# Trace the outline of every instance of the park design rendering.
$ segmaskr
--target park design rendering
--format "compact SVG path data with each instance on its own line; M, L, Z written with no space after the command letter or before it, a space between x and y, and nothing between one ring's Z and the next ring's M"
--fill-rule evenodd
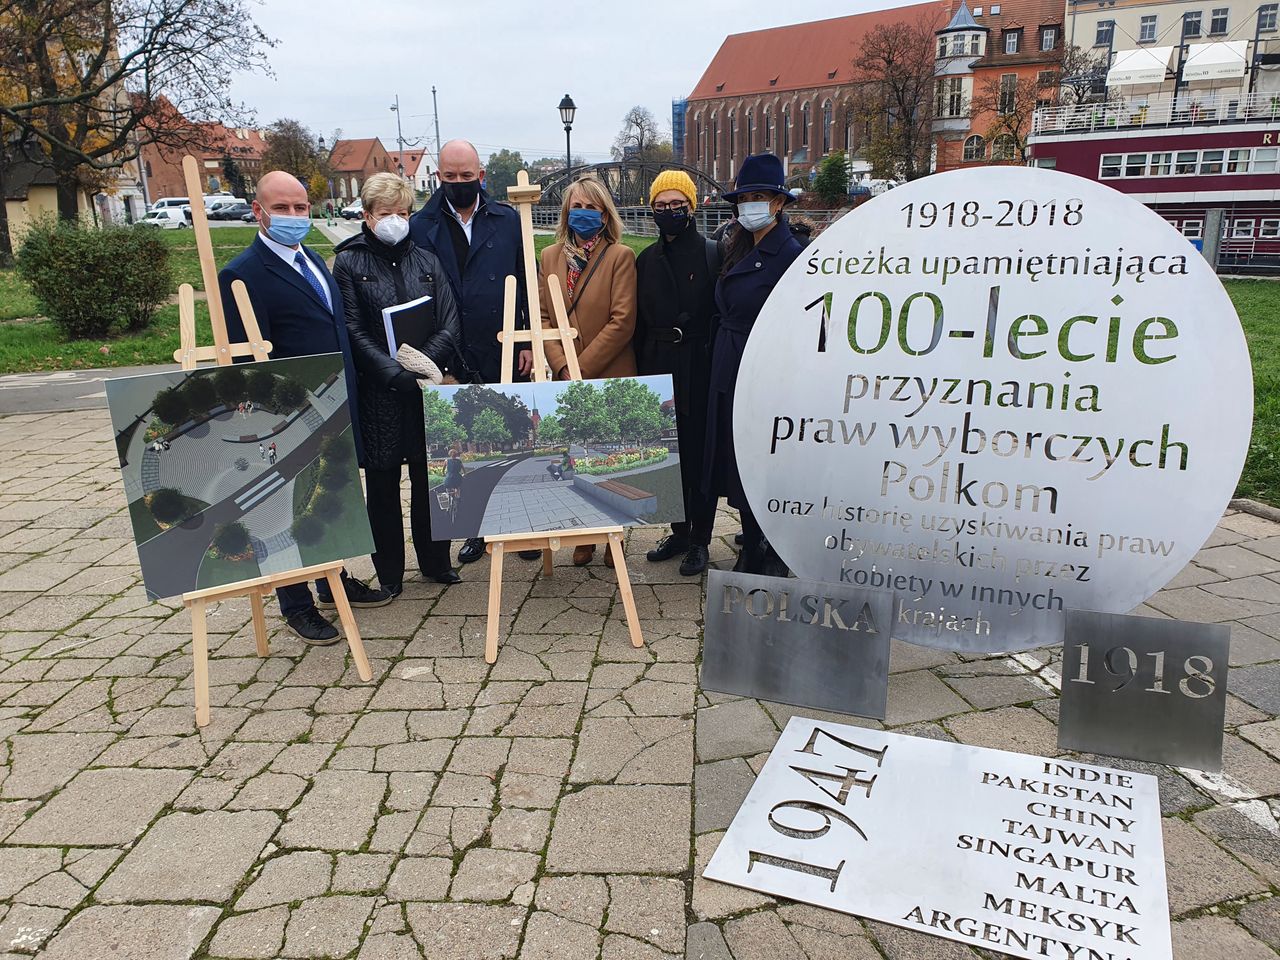
M684 507L671 377L653 376L604 380L432 387L424 390L424 417L432 494L431 523L434 536L450 539L622 525L665 524L682 520Z
M163 598L367 553L372 545L361 489L341 355L323 355L108 380L106 387L118 457L146 591L153 598Z

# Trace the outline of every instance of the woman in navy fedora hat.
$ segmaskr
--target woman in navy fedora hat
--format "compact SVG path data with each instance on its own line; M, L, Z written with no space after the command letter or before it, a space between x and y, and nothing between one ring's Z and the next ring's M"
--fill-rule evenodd
M715 293L718 313L713 333L704 484L707 493L714 496L724 495L741 513L743 540L735 571L782 576L787 569L767 543L746 499L737 465L733 439L733 402L738 369L753 325L772 289L803 248L790 229L782 209L795 199L785 188L782 162L777 156L766 153L747 157L739 171L734 190L723 195L725 200L736 205L736 226L726 235L727 247Z

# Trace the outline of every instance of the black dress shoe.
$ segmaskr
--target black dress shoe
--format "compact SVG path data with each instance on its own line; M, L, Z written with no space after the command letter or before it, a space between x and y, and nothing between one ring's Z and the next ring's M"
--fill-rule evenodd
M438 573L423 573L424 579L446 585L451 585L461 582L462 578L452 569L448 569Z
M771 544L766 541L762 553L759 568L756 572L766 576L781 578L786 578L790 576L790 569L775 551Z
M338 630L317 611L316 607L310 607L285 619L289 630L307 644L317 646L327 646L337 642L340 635Z
M465 564L475 562L481 559L485 553L485 543L484 538L468 538L459 552L458 557L459 562Z
M743 544L740 549L733 568L733 572L757 573L760 562L760 557L763 547L759 544Z
M681 554L690 549L689 539L677 535L673 533L662 539L655 547L646 553L646 560L653 562L665 561Z
M543 551L539 549L531 549L529 550L518 551L518 555L521 559L528 560L536 560L542 558Z
M708 548L701 544L691 544L679 568L679 573L683 576L697 576L705 571L709 562L709 555Z
M400 596L403 592L403 583L385 584L380 584L380 585L389 595L393 599Z
M380 607L390 603L394 596L386 590L371 588L361 581L351 577L343 577L342 581L348 602L353 607L365 608ZM331 594L318 588L316 605L323 609L333 609L337 606Z

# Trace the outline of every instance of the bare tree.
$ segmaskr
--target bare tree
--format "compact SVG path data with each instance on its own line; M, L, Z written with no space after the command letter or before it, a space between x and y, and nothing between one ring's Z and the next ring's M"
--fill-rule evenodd
M1105 81L1108 68L1108 55L1105 51L1097 53L1073 45L1063 50L1060 62L1056 66L1062 101L1067 104L1077 104L1102 101L1105 97L1106 85Z
M1035 109L1051 104L1056 101L1060 76L1058 69L1048 66L1034 77L1011 74L990 77L976 87L970 103L970 115L977 120L985 122L985 138L991 145L990 158L992 162L1026 162L1029 158L1029 141Z
M937 15L923 15L914 20L878 26L863 37L853 64L853 108L857 121L868 131L860 152L871 164L874 177L889 179L913 180L928 173L932 142L931 131L935 61L935 32L938 26Z
M320 151L317 137L299 121L287 118L274 121L265 132L266 145L262 158L262 171L283 170L292 173L305 183L317 174L327 177L329 172L328 158Z
M670 159L672 155L670 140L663 141L660 136L657 122L651 111L641 105L635 105L627 112L623 119L623 127L615 139L611 152L615 160L629 159L652 160Z
M14 141L37 144L38 152L55 174L59 217L76 219L79 191L109 181L109 172L136 158L143 144L153 142L180 147L199 136L196 123L217 119L232 125L250 125L251 111L228 96L232 76L244 71L268 71L266 50L275 43L254 24L247 0L0 0L0 125ZM175 115L186 119L185 125L168 123Z

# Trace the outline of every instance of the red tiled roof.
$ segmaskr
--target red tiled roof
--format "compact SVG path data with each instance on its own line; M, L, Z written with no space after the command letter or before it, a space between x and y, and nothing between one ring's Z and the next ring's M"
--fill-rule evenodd
M976 67L1055 61L1061 57L1064 40L1062 28L1064 14L1061 0L996 0L1001 12L993 15L989 4L978 4L984 8L983 15L974 17L976 22L990 30L986 56L976 63ZM1039 31L1044 25L1059 28L1054 51L1041 51ZM1019 53L1005 54L1003 32L1015 29L1023 30ZM959 5L959 0L954 0L947 12L952 13Z
M336 141L330 155L330 164L333 170L342 172L349 171L358 172L364 170L374 149L375 145L380 145L379 138L365 138L361 139L344 139Z
M402 163L406 173L415 173L424 153L423 149L407 149L402 151L398 150L389 150L390 164L393 170Z
M852 80L852 64L863 36L879 26L904 22L913 23L922 18L938 21L938 28L946 23L946 0L932 0L903 7L731 35L726 38L690 96L691 100L846 84Z

